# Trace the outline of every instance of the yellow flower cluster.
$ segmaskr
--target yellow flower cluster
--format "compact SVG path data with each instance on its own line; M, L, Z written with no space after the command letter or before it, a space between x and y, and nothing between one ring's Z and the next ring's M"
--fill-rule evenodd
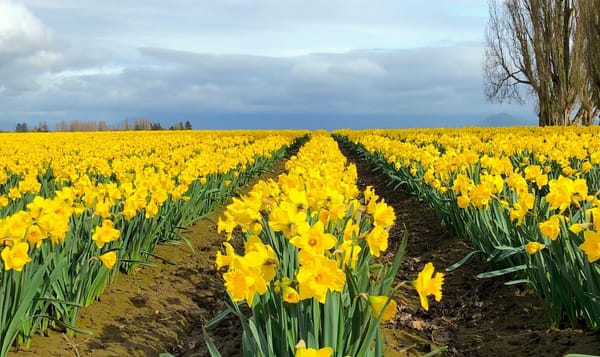
M142 132L129 132L0 134L4 144L0 148L0 277L0 294L12 299L0 299L0 310L8 313L0 314L0 330L0 356L4 354L13 343L28 344L34 330L44 333L46 328L75 326L79 306L88 306L100 296L106 285L115 278L117 269L130 273L139 265L146 263L157 243L178 240L179 229L213 210L239 187L271 165L306 133L302 131L180 131ZM237 287L242 282L260 289L260 280L254 278L262 273L268 278L268 265L256 274L256 267L263 266L261 245L249 243L246 248L249 253L242 263L235 258L231 266L247 267L247 271L231 278ZM47 299L41 301L35 297L41 294Z
M528 216L549 217L538 225L540 236L554 240L568 231L561 230L562 222L568 222L573 212L585 208L581 221L591 232L584 235L586 241L600 231L600 225L593 225L594 219L600 220L600 202L597 195L590 195L587 178L589 173L597 169L600 162L600 138L593 127L580 128L515 128L485 129L481 128L459 129L426 129L351 131L339 131L343 135L361 145L369 152L381 154L389 164L399 170L404 168L416 180L433 188L441 195L452 192L458 208L487 210L493 200L499 210L506 210L515 227L522 225ZM600 248L589 242L580 246L592 263L593 257L600 256ZM596 190L600 182L595 182Z
M44 240L49 239L52 244L63 242L69 229L69 219L73 213L73 209L70 203L72 199L72 190L66 188L56 192L56 197L52 199L45 199L37 195L32 202L27 205L25 210L21 210L10 216L0 219L0 242L4 247L1 254L5 270L12 270L21 271L26 263L30 263L29 246L40 248Z
M263 244L259 237L255 236L251 236L246 242L244 247L245 251L243 256L236 255L233 248L229 243L225 243L227 254L223 256L219 253L217 256L217 264L218 268L225 267L229 267L228 272L224 275L226 288L231 294L234 301L246 300L249 306L251 306L255 293L264 294L270 281L275 277L275 267L279 263L271 246Z
M364 193L364 204L359 201L359 191L356 185L357 172L355 166L347 164L336 143L331 137L316 133L310 141L293 157L286 163L287 173L280 175L276 181L271 179L257 183L250 192L230 204L218 223L218 231L227 233L228 241L237 226L248 236L245 247L249 244L259 245L262 252L259 259L255 250L250 253L246 247L244 256L236 256L229 242L225 242L226 254L217 253L217 264L219 268L227 265L228 269L224 276L226 286L234 302L245 299L251 306L255 294L263 294L266 290L266 285L277 276L273 269L280 263L274 254L274 248L258 242L256 236L265 230L282 235L286 243L294 247L297 252L297 267L288 268L279 266L279 270L294 273L289 276L281 275L274 283L275 291L282 294L285 302L292 303L313 298L321 303L325 303L328 292L342 292L346 282L344 266L354 267L361 253L365 248L372 256L378 256L388 248L388 232L395 220L394 210L377 196L370 186ZM361 228L361 220L368 219L371 223Z
M403 284L392 285L401 265L406 239L399 246L390 266L374 263L388 248L389 232L396 219L394 209L378 196L370 185L362 192L357 188L357 168L348 162L331 136L318 132L286 164L286 172L273 179L259 181L249 192L234 199L218 221L217 231L225 233L224 252L217 252L216 267L224 270L223 276L231 301L230 310L241 316L236 303L245 301L252 310L251 318L241 317L246 334L255 336L245 341L243 351L263 351L268 355L321 356L340 355L364 356L375 353L375 345L383 343L379 323L393 318L397 312L396 292ZM442 296L443 273L434 274L434 267L430 262L413 283L419 295L423 308L428 309L428 296L433 295L438 302ZM234 248L243 242L243 250ZM375 331L366 336L362 331ZM277 321L276 327L270 321Z
M119 216L129 221L143 211L145 220L153 218L165 202L189 199L185 195L194 180L205 184L208 177L223 174L232 170L242 171L251 166L257 157L270 156L272 152L292 142L302 132L234 131L194 131L190 132L130 132L2 134L4 144L0 149L0 155L3 159L0 171L0 217L0 244L4 269L20 271L30 260L31 248L39 248L46 240L53 244L62 243L71 228L69 222L71 215L80 215L85 212L101 217L103 223L92 232L91 238L99 248L112 241L119 239L120 233L112 224ZM103 260L107 267L111 265L113 253Z

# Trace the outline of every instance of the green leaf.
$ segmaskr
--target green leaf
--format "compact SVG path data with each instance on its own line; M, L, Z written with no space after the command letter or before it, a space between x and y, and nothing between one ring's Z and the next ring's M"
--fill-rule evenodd
M155 263L142 261L138 260L121 259L120 261L124 263L132 263L134 264L148 266L152 267L156 267L157 266Z
M156 258L162 261L167 264L172 265L176 265L176 263L171 260L168 259L152 253L148 252L143 252L143 254L148 255L152 257Z
M504 275L527 269L528 267L527 265L523 264L524 265L520 265L503 269L487 272L479 274L476 276L478 279L482 279L495 277Z
M503 284L509 286L513 285L522 284L532 284L532 281L528 279L517 279L519 280L514 280L506 282Z
M459 261L458 262L453 264L445 269L446 272L450 272L457 269L467 262L472 256L478 253L482 253L482 251L478 250L476 250L469 253Z
M370 271L382 269L384 267L383 264L377 263L375 264L371 264L369 267L369 269Z
M91 335L93 334L93 331L76 327L49 315L36 315L33 317L43 317L47 319L52 320L58 324L65 328L82 334Z
M336 344L338 336L338 329L339 325L340 315L341 298L339 293L332 292L328 292L324 308L324 325L323 332L324 336L323 340L324 346L333 346Z
M264 342L264 336L261 336L261 335L258 330L255 323L251 318L248 322L249 331L251 332L253 339L254 337L254 341L255 346L259 347L260 355L261 356L266 356L265 348L269 348L268 347L265 340Z
M381 313L377 317L377 318L372 320L364 334L361 337L360 347L358 351L357 356L367 356L373 342L379 334L380 323L385 311L387 308L392 298L391 299L391 295L383 306Z
M210 320L205 326L206 328L210 328L220 323L226 317L232 312L231 309L226 309Z
M222 357L222 356L218 350L212 339L208 334L204 326L202 328L204 338L211 357Z
M72 306L79 307L83 307L82 305L76 302L66 301L64 301L56 299L46 298L36 297L32 300L35 301L41 301L52 302L57 303L61 305Z
M189 247L193 254L195 251L194 247L192 243L189 239L184 236L180 236L180 239Z
M402 260L406 250L408 239L408 232L405 227L402 241L397 251L393 262L391 267L387 272L383 280L382 287L382 294L387 294L391 287L401 265Z
M30 303L38 292L38 287L41 285L45 278L45 274L50 264L55 257L54 252L46 257L43 265L36 270L33 276L27 283L28 290L27 288L20 297L21 302L3 330L4 335L0 343L0 356L6 355L10 346L18 334L19 326L26 317L27 310L32 307ZM59 270L53 270L48 280L53 282L59 271ZM23 271L18 274L25 274Z

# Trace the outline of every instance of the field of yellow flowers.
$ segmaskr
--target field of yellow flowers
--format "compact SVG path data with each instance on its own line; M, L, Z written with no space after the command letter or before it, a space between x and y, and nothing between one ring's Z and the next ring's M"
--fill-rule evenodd
M240 319L243 331L242 341L243 355L251 356L383 356L384 343L379 324L394 317L397 308L396 297L399 290L411 288L417 291L424 310L429 308L428 296L441 301L444 276L429 262L414 281L405 283L395 281L406 244L401 244L389 267L375 260L388 248L389 230L396 221L395 211L368 186L361 195L358 189L356 167L346 161L330 134L318 132L286 164L287 173L281 174L276 180L260 181L245 195L231 203L218 223L218 230L225 233L224 251L217 253L216 268L223 269L223 279L231 300L227 312L233 313ZM232 244L232 235L237 227L243 233L237 250ZM223 314L207 324L208 329L223 318ZM221 355L208 340L212 356ZM241 311L242 304L251 309L250 317Z
M195 131L183 132L36 133L26 134L2 134L3 144L0 150L3 166L0 170L0 340L0 356L4 356L12 344L27 345L34 333L42 333L49 328L77 331L76 322L79 309L92 303L119 271L130 273L136 266L147 264L156 244L180 241L179 230L212 211L241 185L264 171L306 132L295 131L285 132L251 131L243 132Z
M600 257L600 230L595 222L600 216L598 195L600 187L600 135L596 127L575 128L445 129L346 131L338 131L339 139L349 143L387 174L394 185L403 187L423 199L438 212L439 217L460 236L470 239L476 250L448 270L457 268L473 255L480 255L497 264L500 269L479 274L478 278L490 278L510 273L513 278L507 285L523 284L533 289L546 301L551 322L556 325L567 319L575 327L583 320L593 330L600 329L600 269L597 262Z
M385 342L380 324L392 320L412 290L424 312L434 301L440 302L446 276L427 261L413 281L398 281L407 241L389 242L390 231L400 223L393 208L371 185L359 190L357 170L340 152L337 141L352 148L384 174L390 186L413 193L433 208L449 230L471 241L475 250L445 270L451 272L477 256L497 266L477 276L481 279L511 276L505 284L532 288L547 304L550 321L556 325L568 320L574 327L584 322L593 330L599 330L600 312L600 231L594 222L600 215L600 138L596 128L523 128L471 129L340 130L333 133L298 131L223 131L2 134L5 144L0 149L4 167L0 172L0 354L4 357L11 346L27 346L33 335L53 329L76 333L79 309L96 301L106 286L121 272L130 273L140 266L167 259L154 253L154 247L163 243L187 243L180 230L210 213L234 196L215 224L224 241L215 261L226 291L226 309L204 325L204 336L211 356L221 355L210 337L211 331L231 314L241 323L243 356L382 356ZM261 180L241 196L238 190L285 155L289 148L307 142L285 164L286 172L273 179Z

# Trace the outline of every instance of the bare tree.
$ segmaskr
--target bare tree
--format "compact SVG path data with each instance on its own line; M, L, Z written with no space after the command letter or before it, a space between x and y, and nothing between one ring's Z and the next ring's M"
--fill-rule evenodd
M486 95L490 101L515 101L522 104L532 97L536 102L538 111L539 125L569 125L578 123L589 124L589 120L598 114L598 102L593 100L590 92L589 79L584 62L585 43L586 37L578 21L580 3L586 0L489 0L490 17L486 34L485 69Z
M105 131L110 129L105 121L86 121L74 120L66 121L62 120L56 123L56 130L60 132L67 132L100 131Z
M585 35L585 57L584 59L590 80L590 95L596 103L600 103L600 0L587 0L582 1L581 10L581 16L583 27L583 31Z
M39 125L33 129L33 131L40 132L48 132L49 130L46 122L45 121L41 121L37 124Z
M134 130L151 130L152 124L150 120L143 118L139 118L134 120Z
M97 130L100 131L108 131L109 129L108 124L104 121L99 121L97 124Z

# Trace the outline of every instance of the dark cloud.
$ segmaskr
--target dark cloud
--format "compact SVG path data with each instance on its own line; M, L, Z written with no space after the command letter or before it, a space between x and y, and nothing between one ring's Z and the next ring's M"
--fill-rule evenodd
M113 70L54 76L51 91L35 91L21 98L14 98L13 104L16 108L26 98L36 103L37 110L47 114L49 118L57 118L69 113L70 118L90 119L97 113L114 113L111 119L119 120L124 116L154 116L165 118L169 113L199 118L210 115L218 117L252 116L255 126L262 126L257 120L261 114L266 118L275 115L289 118L284 121L288 126L301 125L293 122L294 118L322 118L309 126L326 126L323 118L359 117L365 119L372 114L372 122L395 122L390 118L430 117L432 125L443 125L445 116L462 125L474 124L476 118L480 119L500 111L500 107L486 103L483 96L480 72L481 48L477 43L466 43L454 46L407 50L365 50L331 54L324 53L291 57L274 57L243 55L215 55L144 47L139 50L149 64ZM523 113L516 108L501 107L504 112ZM432 126L422 120L423 126Z

